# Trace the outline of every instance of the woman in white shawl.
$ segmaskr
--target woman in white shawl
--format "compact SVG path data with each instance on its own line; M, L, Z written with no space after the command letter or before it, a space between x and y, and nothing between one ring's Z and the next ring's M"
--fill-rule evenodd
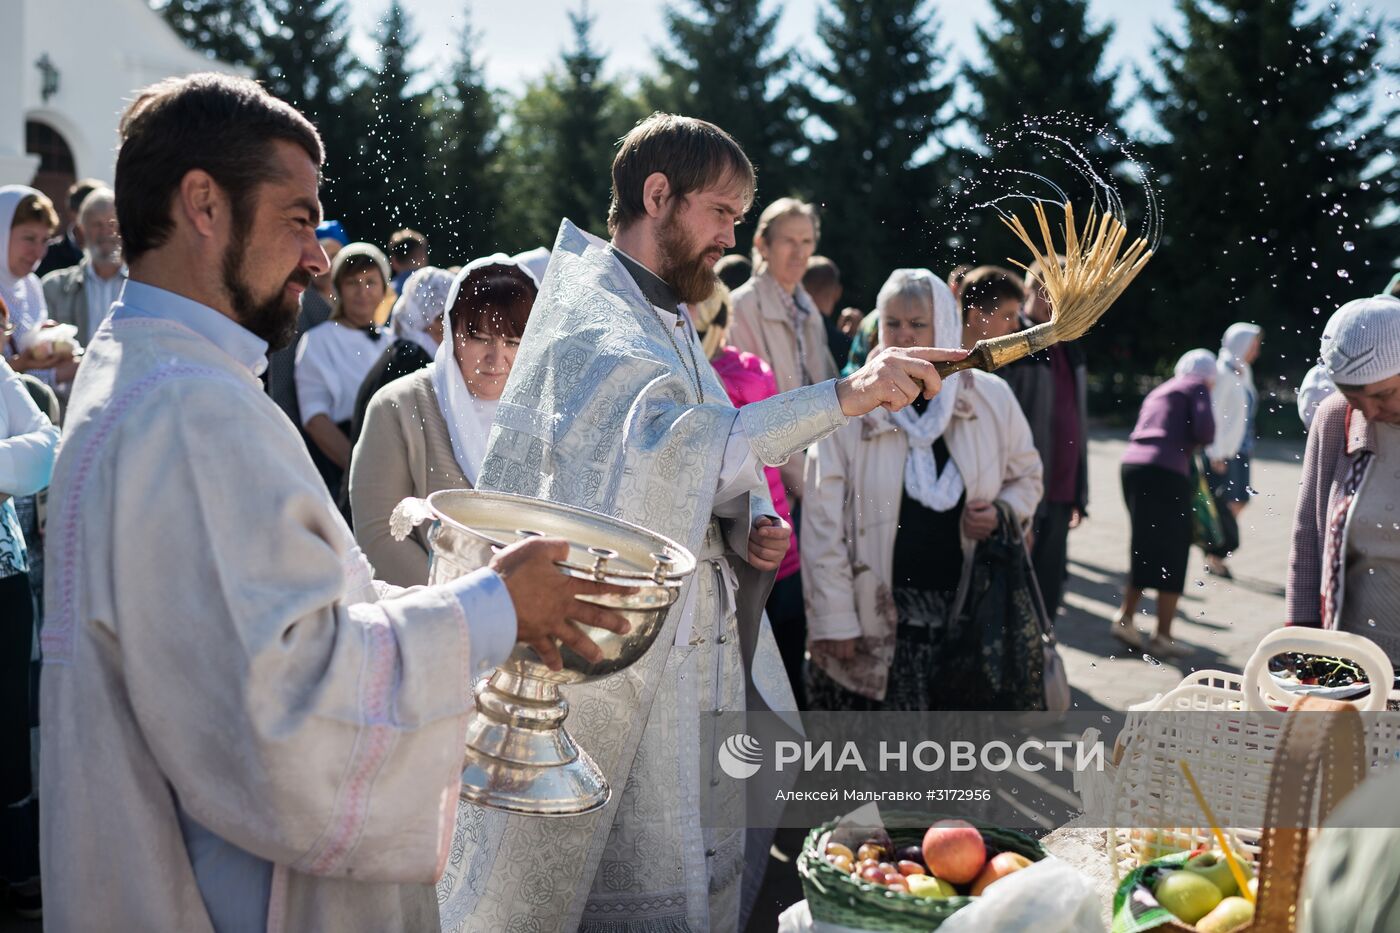
M953 667L969 669L978 661L948 647L965 643L956 620L969 590L977 544L997 532L1003 509L1023 526L1031 520L1042 493L1041 466L1025 416L1006 382L990 374L970 370L947 379L933 401L918 400L893 416L882 408L852 421L809 451L805 483L802 568L811 655L807 684L809 709L851 710L960 708L966 698L949 695ZM900 269L893 273L877 297L881 348L959 344L963 327L949 286L924 269Z
M72 349L55 349L54 343L31 343L32 332L51 325L41 283L35 271L45 254L49 238L59 226L59 218L49 198L37 189L20 185L0 186L0 247L4 248L0 269L0 297L9 309L9 333L3 340L4 356L14 370L31 372L49 384L72 380L77 366Z
M427 583L429 556L425 525L402 541L395 541L388 530L392 509L405 497L424 497L437 490L473 487L477 481L492 421L537 292L537 283L523 265L501 253L473 261L457 275L446 298L445 336L429 366L385 386L370 400L351 462L349 489L355 535L381 580L407 587Z
M1216 428L1215 440L1205 451L1211 466L1208 478L1212 493L1225 505L1237 520L1250 499L1250 458L1254 442L1258 395L1252 378L1252 365L1258 358L1262 343L1262 328L1253 324L1238 321L1226 330L1217 359L1215 386L1212 392L1212 407ZM1228 552L1207 553L1209 571L1228 579L1232 576L1224 561Z

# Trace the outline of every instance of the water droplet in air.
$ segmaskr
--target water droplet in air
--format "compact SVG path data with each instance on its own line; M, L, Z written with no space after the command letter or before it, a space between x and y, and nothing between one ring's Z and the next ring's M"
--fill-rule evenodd
M1161 666L1162 662L1153 656L1149 654L1144 653L1141 659L1151 666Z
M1354 242L1350 241L1345 241L1343 244L1343 249L1348 252L1352 252L1356 249Z

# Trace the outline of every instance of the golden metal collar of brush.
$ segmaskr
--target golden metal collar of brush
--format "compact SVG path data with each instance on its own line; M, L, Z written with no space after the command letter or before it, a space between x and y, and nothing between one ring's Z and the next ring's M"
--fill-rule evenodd
M941 377L968 369L980 369L990 372L1060 342L1079 338L1106 312L1153 256L1146 240L1140 237L1123 249L1128 231L1121 221L1109 214L1099 215L1091 208L1082 229L1076 227L1072 205L1064 204L1063 264L1056 259L1059 251L1042 203L1036 202L1033 207L1042 242L1039 246L1017 216L1001 219L1029 249L1038 267L1037 275L1048 296L1052 311L1050 320L1012 335L977 342L964 360L935 364ZM1028 265L1012 260L1015 264L1029 271Z

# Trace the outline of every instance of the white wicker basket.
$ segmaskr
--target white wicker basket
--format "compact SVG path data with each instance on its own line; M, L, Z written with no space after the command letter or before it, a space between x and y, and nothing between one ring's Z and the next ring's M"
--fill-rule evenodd
M1133 707L1116 742L1113 768L1080 783L1084 799L1106 803L1108 852L1115 879L1142 863L1169 853L1214 844L1207 821L1180 770L1178 760L1187 759L1200 786L1206 788L1212 809L1236 849L1257 860L1272 766L1278 744L1282 716L1253 715L1229 716L1230 712L1257 714L1286 708L1296 698L1274 681L1268 670L1268 660L1284 651L1348 658L1361 664L1371 683L1384 686L1351 703L1363 712L1384 711L1394 674L1386 655L1371 641L1349 633L1291 628L1276 631L1262 639L1241 675L1220 671L1196 671L1168 693ZM1372 771L1400 762L1400 734L1380 717L1369 717L1367 738Z

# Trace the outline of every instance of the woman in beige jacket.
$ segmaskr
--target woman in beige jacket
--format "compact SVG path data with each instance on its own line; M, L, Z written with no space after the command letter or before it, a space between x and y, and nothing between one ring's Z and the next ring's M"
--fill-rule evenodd
M938 649L948 641L967 591L977 544L991 536L998 526L998 501L1024 525L1031 520L1042 493L1042 468L1025 418L1010 388L999 378L976 370L948 378L938 397L894 415L880 409L848 424L808 452L804 505L802 567L811 660L807 678L809 708L844 710L939 708L940 669L959 660ZM882 289L877 300L881 346L953 345L962 336L956 302L946 285L925 270L896 270Z
M779 393L836 378L838 374L830 353L823 316L800 283L819 239L819 221L814 207L794 198L783 198L770 204L760 215L754 235L754 276L732 292L734 316L729 338L733 346L762 358L773 369ZM803 458L796 454L781 470L786 491L795 504L802 492Z
M439 345L432 365L386 384L371 400L351 462L350 493L356 539L376 570L376 579L403 586L427 584L429 560L426 526L421 526L403 541L395 541L388 530L392 509L405 497L425 497L441 489L471 488L477 480L497 402L503 391L538 288L532 275L518 262L499 254L476 260L461 270L448 293L444 332L453 336Z

